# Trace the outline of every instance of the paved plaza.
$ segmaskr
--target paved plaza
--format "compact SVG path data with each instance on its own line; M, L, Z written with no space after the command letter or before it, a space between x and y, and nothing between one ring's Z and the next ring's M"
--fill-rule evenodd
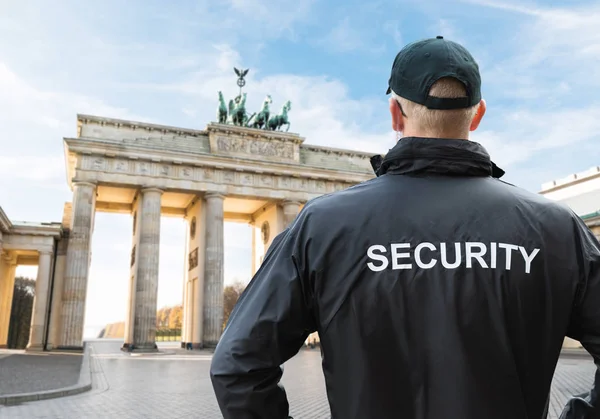
M80 376L80 369L82 362L82 355L70 353L61 354L46 352L29 353L21 351L10 351L0 350L0 397L5 395L14 394L46 391L68 387L76 385Z
M28 403L16 406L0 407L0 418L61 418L193 418L221 418L208 376L211 354L204 352L181 352L174 345L163 347L166 354L158 355L130 356L119 351L120 342L98 340L89 343L92 350L91 365L93 376L93 390L76 396ZM291 413L295 419L321 419L329 417L329 411L320 364L320 350L303 350L286 364L283 380L291 406ZM574 356L561 359L555 373L549 418L557 418L568 396L585 391L590 388L594 366L588 357Z

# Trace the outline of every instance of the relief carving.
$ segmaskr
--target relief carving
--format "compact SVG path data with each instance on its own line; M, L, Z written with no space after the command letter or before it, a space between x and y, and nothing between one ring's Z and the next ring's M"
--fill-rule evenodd
M272 186L273 182L273 178L271 176L267 175L261 175L260 180L260 185L263 186Z
M159 173L161 176L169 176L170 172L170 166L165 164L163 164L160 166Z
M144 162L138 162L137 164L137 168L136 172L139 174L145 174L149 173L149 170L150 166L148 163Z
M220 182L242 186L254 186L268 188L279 188L286 190L304 191L314 193L328 193L345 189L353 183L329 181L282 175L263 174L203 167L179 166L175 167L165 163L153 163L142 161L129 161L121 159L109 159L88 157L87 165L95 170L106 170L106 166L110 166L114 172L127 173L131 171L140 175L149 175L153 173L167 177L175 175L179 178L200 181ZM236 148L245 142L252 144L252 140L238 140ZM277 142L270 144L263 141L254 141L258 143L263 143L273 147L277 146ZM230 140L224 136L224 140Z
M182 177L189 178L191 178L193 174L193 172L191 168L187 167L183 167L181 170L181 173Z
M99 158L94 158L92 162L92 170L103 170L105 161L103 158L101 158L97 157Z
M223 180L224 182L233 183L235 178L234 175L234 173L229 171L224 171L223 174Z
M241 183L244 185L252 185L253 183L253 175L251 174L243 174L241 177Z
M123 172L128 171L128 167L126 162L121 160L117 160L115 164L115 170L121 172Z
M270 227L268 222L266 221L262 224L261 229L261 235L263 242L264 245L266 245L270 237Z
M287 159L294 159L294 148L293 144L290 144L278 142L273 142L258 140L244 139L237 137L233 137L217 136L216 142L217 146L217 150L221 152L238 153L271 157L279 157Z
M308 186L307 179L295 178L292 180L293 189L295 189L306 190Z
M197 267L198 265L198 249L197 247L189 254L188 259L189 270L191 270Z
M212 169L204 168L199 171L199 176L200 180L212 180L214 177L214 169Z
M281 177L279 181L279 183L280 187L285 188L289 188L290 186L290 179L286 177Z
M192 241L195 237L196 231L196 217L194 216L191 221L190 228L190 238Z
M135 244L132 249L130 263L130 267L133 267L135 263L135 258L136 248Z

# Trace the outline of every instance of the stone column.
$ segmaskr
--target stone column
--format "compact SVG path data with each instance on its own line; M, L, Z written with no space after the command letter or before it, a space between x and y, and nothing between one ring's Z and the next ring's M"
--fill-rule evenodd
M224 264L224 249L223 245L224 231L224 210L223 206L224 196L219 194L210 193L205 196L206 208L205 262L204 275L203 347L216 347L222 333L223 313Z
M26 350L39 351L43 350L44 342L44 332L46 323L50 280L52 260L52 252L48 251L40 251L39 255L38 270L35 288L35 294L32 315L29 342Z
M58 242L55 250L57 254L53 267L54 275L52 297L52 301L49 302L50 308L50 320L49 325L48 340L46 343L46 349L50 350L54 349L60 345L60 336L63 288L63 282L66 264L66 257L68 242L68 237L63 237Z
M141 203L139 213L139 244L135 287L133 345L132 351L156 351L157 347L155 342L159 264L160 231L161 221L161 199L163 191L158 189L148 188L141 191Z
M296 201L284 201L282 205L283 209L284 221L284 229L288 227L294 220L298 214L300 210L300 203Z
M186 218L189 226L187 238L186 251L186 280L185 285L186 293L184 302L185 324L185 342L193 349L199 349L203 347L203 312L205 259L206 219L205 205L203 197L198 197L190 206L187 211Z
M255 222L251 222L250 224L252 233L251 241L252 245L251 268L251 277L253 277L258 269L257 256L257 237L256 232L257 230Z
M72 207L72 215L66 261L62 299L63 303L61 319L61 336L59 348L68 349L82 349L84 318L90 260L90 250L96 199L96 185L84 182L76 182L74 186L74 193Z
M141 229L140 224L142 210L143 198L139 191L134 198L132 211L132 244L130 258L130 274L128 278L128 295L125 319L124 324L124 343L122 349L129 350L130 346L134 344L134 337L133 333L134 329L136 283L139 261L137 255L139 252L139 242Z
M0 256L4 259L0 265L1 272L0 285L0 291L2 292L0 295L0 348L6 348L7 344L10 321L10 317L14 292L14 284L17 265L17 260L16 256L5 253Z

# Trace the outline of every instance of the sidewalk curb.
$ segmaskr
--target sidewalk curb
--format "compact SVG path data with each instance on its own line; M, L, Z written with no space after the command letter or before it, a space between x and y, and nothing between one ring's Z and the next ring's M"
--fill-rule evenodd
M4 405L9 406L27 402L44 400L69 396L76 395L91 390L92 387L90 357L90 348L87 343L84 343L84 351L80 371L80 375L77 384L70 386L56 389L27 393L22 393L0 396L0 406Z
M574 348L570 348L566 349L562 349L560 356L562 358L583 358L593 360L592 356L584 349Z

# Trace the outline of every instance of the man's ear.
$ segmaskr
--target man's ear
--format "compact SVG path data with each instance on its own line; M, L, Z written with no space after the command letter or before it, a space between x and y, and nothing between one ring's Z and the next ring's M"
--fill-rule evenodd
M486 111L486 103L484 99L481 99L480 103L479 103L477 111L474 117L470 126L470 131L475 131L478 127Z
M404 129L404 119L400 107L398 103L394 97L390 97L389 102L389 107L392 120L392 129L397 132L402 132Z

